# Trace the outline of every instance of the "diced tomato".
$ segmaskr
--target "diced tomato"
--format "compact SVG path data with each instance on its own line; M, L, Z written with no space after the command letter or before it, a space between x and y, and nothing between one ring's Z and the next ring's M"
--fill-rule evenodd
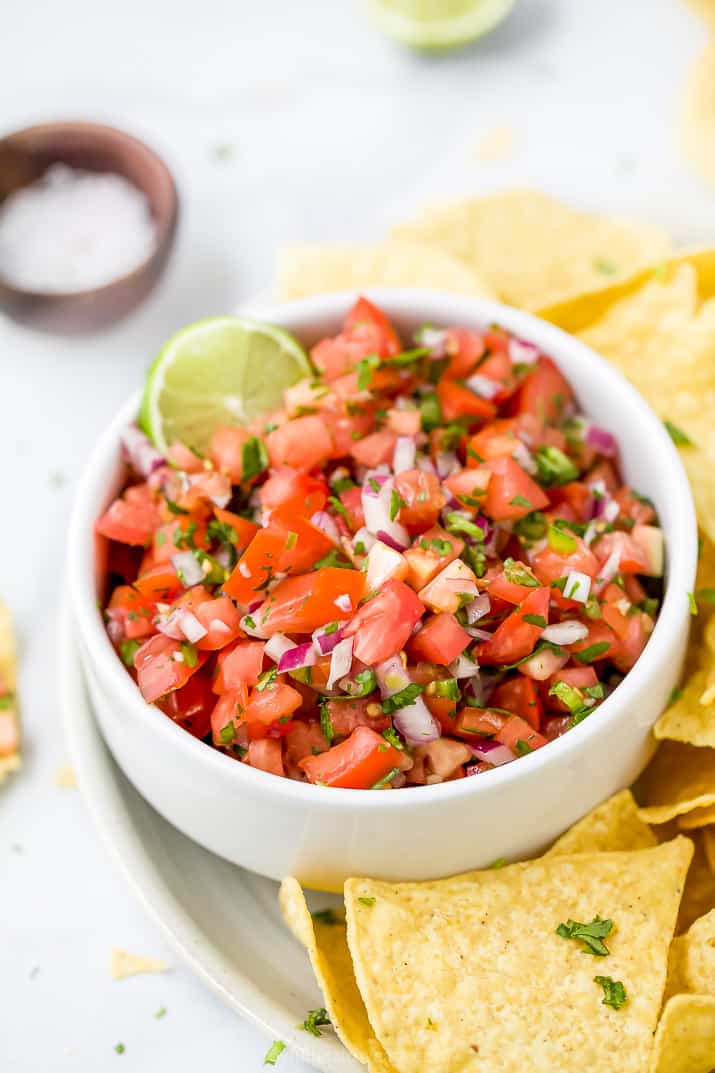
M230 478L227 474L214 470L205 470L201 473L190 475L188 489L180 494L177 502L179 507L198 517L207 517L213 509L216 502L229 499L232 491Z
M462 506L475 513L481 510L488 498L488 489L492 479L492 472L484 466L476 469L464 468L449 475L443 483Z
M284 547L275 566L276 573L299 573L309 569L320 559L336 547L334 541L321 529L304 518L282 506L273 512L270 519L270 530L277 529L284 534Z
M302 703L301 694L291 686L277 678L263 689L254 688L249 695L248 703L242 716L242 720L248 725L250 738L253 725L268 726L281 720L286 721L288 717L300 707Z
M311 632L328 622L336 620L342 621L353 616L364 591L364 576L360 571L330 567L324 567L309 574L287 579L279 584L264 603L252 615L259 629L267 637L277 632L300 633ZM388 584L403 584L396 582Z
M168 457L173 465L186 473L193 473L200 472L203 468L203 461L192 449L179 441L175 440L169 448Z
M568 531L568 536L573 542L576 549L566 555L558 553L548 544L531 557L531 564L534 574L543 584L547 585L573 571L580 572L594 579L598 572L599 563L597 558L581 538Z
M196 521L186 514L160 526L154 531L152 554L155 563L168 562L178 551L193 547L209 551L211 544L205 525L197 525Z
M545 356L540 356L534 366L532 371L525 380L518 394L517 412L533 414L540 420L546 422L555 422L563 418L566 408L573 400L573 393L570 386L553 361Z
M211 713L210 722L213 743L218 747L229 746L235 742L239 733L248 699L248 691L246 685L240 685L235 688L225 690L218 699Z
M344 631L344 637L355 636L353 655L367 665L371 666L395 655L403 648L424 611L424 605L411 588L402 581L390 579L378 593L363 604Z
M220 651L217 658L217 673L214 682L214 692L221 693L225 690L237 689L242 685L255 686L262 671L265 642L257 640L239 640L235 644Z
M525 720L518 715L513 715L506 720L504 725L495 735L497 741L509 748L518 756L537 749L547 744L547 739L540 734Z
M428 618L421 629L410 641L410 651L413 658L443 665L451 663L468 647L472 640L470 636L451 614L441 613Z
M185 685L189 679L203 664L208 657L208 653L198 652L191 646L186 646L161 634L157 634L145 642L135 653L134 662L139 687L144 699L150 703L162 696ZM185 655L187 648L192 655L188 660Z
M472 740L476 737L492 736L504 726L507 718L504 714L490 709L466 706L461 711L458 716L454 731L457 736Z
M457 718L457 702L448 698L425 694L424 698L426 705L439 724L443 734L454 735Z
M344 490L339 495L339 499L345 509L348 523L351 530L355 532L364 526L365 522L365 518L362 503L362 494L359 486L355 486Z
M228 475L233 484L238 484L242 481L243 467L243 448L251 436L249 431L245 428L233 426L219 426L213 434L210 449L211 458L219 470Z
M527 576L531 576L536 584L527 585L508 580L503 570L499 571L489 584L488 591L490 598L502 600L509 604L516 605L520 604L538 584L526 564L520 564L520 570Z
M322 510L327 500L328 493L324 482L299 471L288 465L283 465L272 471L268 478L260 488L260 498L263 506L268 512L280 507L309 518L317 511Z
M523 603L500 624L490 640L479 647L479 661L490 664L501 663L512 663L524 658L531 653L543 629L548 622L549 606L549 588L533 589ZM524 621L530 619L535 621Z
M123 639L135 639L147 636L157 632L152 620L156 613L156 605L154 601L144 597L129 585L118 585L113 592L107 610L108 618L119 626Z
M357 443L367 438L374 426L375 420L371 411L347 414L344 407L321 410L321 414L329 431L333 446L331 458L341 458L351 454Z
M584 664L613 658L618 649L617 639L610 627L602 620L595 620L588 623L588 634L586 638L569 646L569 651L577 658L579 662Z
M434 526L419 537L412 546L403 553L408 566L407 582L416 590L422 589L446 566L460 556L464 548L464 543L461 539L438 526Z
M615 493L614 498L619 505L622 516L632 518L635 523L648 525L656 520L656 513L652 504L642 496L636 494L630 486L624 485Z
M308 472L314 468L323 465L331 456L333 447L330 435L323 421L316 415L307 415L287 421L267 435L265 443L271 465L275 468L287 464L303 472Z
M150 541L159 519L157 508L153 504L149 506L138 503L132 503L123 497L115 500L96 523L96 531L109 539L135 546L146 546Z
M384 463L391 463L397 435L389 429L382 429L367 436L363 439L355 441L350 448L350 453L357 462L369 468L374 468Z
M573 481L562 486L553 488L550 493L552 508L559 517L563 517L560 508L563 503L572 509L573 516L570 520L582 523L589 521L592 496L589 486L580 481Z
M502 419L491 422L478 431L469 441L467 453L467 466L476 467L487 461L504 456L511 456L521 442L517 435L518 423L516 419Z
M619 640L613 660L618 669L625 673L632 668L642 652L654 628L654 623L652 618L644 612L639 611L627 619L628 627L626 633Z
M164 563L151 566L142 571L134 583L134 588L138 590L142 595L151 600L161 602L171 602L176 595L182 590L182 584L172 563Z
M494 403L477 395L468 388L454 381L442 378L437 385L437 395L444 420L450 422L464 416L488 420L494 417L497 411Z
M440 511L447 500L436 475L415 469L410 469L397 474L394 483L395 489L402 502L396 519L411 533L420 533L437 523Z
M542 489L515 460L507 455L492 460L486 464L492 475L488 485L483 507L484 513L495 521L516 520L524 517L532 511L542 509L548 505L548 499Z
M483 334L467 328L459 327L446 331L446 350L449 357L449 361L445 375L452 378L461 379L468 377L484 354L486 349Z
M283 765L281 741L276 739L266 738L258 740L253 740L249 742L246 762L253 767L271 774L281 776L285 774Z
M388 427L399 436L411 437L415 437L419 434L421 426L421 421L419 409L402 409L392 408L388 410L387 417Z
M369 343L371 351L382 357L389 357L398 354L402 350L400 341L387 316L376 306L367 299L360 296L346 316L343 330L349 338Z
M531 679L517 674L515 677L504 682L497 686L490 699L494 706L512 712L528 722L534 730L540 730L543 713L542 705L535 682Z
M205 636L197 641L197 648L208 651L212 651L223 647L242 635L240 624L241 615L231 600L226 596L220 596L201 603L193 612L207 632Z
M278 565L286 549L287 533L279 527L269 527L258 531L244 552L223 586L224 592L240 603L246 605L261 598L273 577L279 569Z
M460 559L455 559L442 569L440 573L422 589L418 593L419 599L433 611L455 613L463 603L466 597L473 598L477 595L476 578L472 570Z
M192 676L184 686L157 700L157 706L174 721L181 724L189 733L198 738L204 738L211 730L211 715L214 698L211 691L210 679L204 671Z
M369 789L401 763L402 755L379 734L367 726L357 726L346 740L319 755L304 758L300 764L310 782L339 787L359 789Z
M448 780L461 770L461 766L472 759L472 752L465 744L450 738L441 737L429 743L415 746L413 752L416 764L423 763L426 775L437 775L444 781Z
M329 746L323 734L320 724L316 721L303 722L302 720L295 720L289 732L284 738L286 764L296 767L303 758L325 752ZM293 777L304 777L302 769L298 769Z
M641 546L630 536L626 533L621 531L614 531L603 534L594 545L593 549L598 557L599 564L603 565L609 558L612 553L616 552L619 556L618 571L624 574L643 574L648 572L648 565L645 554Z
M373 698L368 697L352 700L331 700L327 702L327 708L334 734L337 739L348 737L357 726L368 726L380 733L391 725L391 717L382 713L380 705L376 705ZM378 712L373 715L369 714L369 708L378 707Z

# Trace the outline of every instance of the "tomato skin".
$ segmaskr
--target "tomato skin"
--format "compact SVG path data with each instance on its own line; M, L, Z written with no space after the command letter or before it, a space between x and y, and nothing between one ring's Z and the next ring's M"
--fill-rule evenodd
M367 299L361 296L357 300L348 313L344 323L344 333L353 340L360 340L370 345L372 352L376 353L381 357L389 357L398 354L402 349L400 341L388 318L384 312Z
M497 686L492 695L491 700L495 707L502 708L515 714L527 721L534 730L539 731L543 717L543 710L537 687L533 680L522 675L518 675L511 679L506 681Z
M204 738L211 730L211 713L214 699L211 690L210 680L204 672L192 676L184 686L157 700L157 706L174 721L178 723L195 737Z
M409 643L411 656L418 660L445 665L456 659L471 643L472 638L451 614L441 613L428 618L422 628Z
M391 462L397 437L390 429L381 429L353 443L350 449L350 453L357 462L369 468L374 468L382 464Z
M269 511L279 508L308 517L325 506L328 493L324 482L298 470L289 465L281 465L272 471L259 492L262 506Z
M269 433L265 439L265 443L271 466L274 468L288 464L304 473L323 465L331 457L333 446L329 433L323 421L315 415L308 415L287 421Z
M590 663L605 659L610 659L614 657L618 649L618 644L616 636L607 624L600 619L587 623L589 633L586 638L569 646L569 651L575 655L596 644L608 643L608 648L594 658L584 661Z
M596 686L598 679L593 666L565 667L548 678L545 684L545 704L551 710L569 714L569 708L555 695L549 695L549 690L559 681L581 691L588 687Z
M125 497L114 500L110 506L95 524L96 532L109 539L134 546L146 546L150 542L159 519L156 507L149 507L128 501Z
M452 473L442 482L459 502L461 506L475 513L481 510L483 505L487 500L489 486L492 479L492 472L484 466L479 468L465 468Z
M531 564L534 574L543 584L548 585L557 579L566 575L571 571L577 571L585 574L593 579L598 573L599 561L583 540L569 531L568 535L575 541L576 549L568 555L561 555L547 545L531 557Z
M504 725L495 735L497 741L506 746L519 755L519 743L522 742L529 746L532 751L547 745L547 739L540 734L527 722L518 715L513 715L506 720Z
M281 573L300 573L310 569L317 560L323 557L335 548L335 543L319 528L303 517L281 506L273 512L270 519L270 529L279 529L284 537L284 546L274 570Z
M213 744L220 748L233 743L235 737L229 742L222 739L221 732L231 723L234 728L234 733L239 730L247 703L248 693L246 686L242 686L224 691L216 702L211 712L210 723Z
M598 557L599 563L603 564L609 557L612 552L618 551L620 555L619 572L625 574L648 574L649 569L645 554L639 544L631 536L619 530L603 534L594 545L594 550Z
M133 586L136 590L148 599L161 602L171 602L182 589L182 585L178 577L175 567L170 563L152 565L142 572L138 578L134 581Z
M261 599L267 584L278 569L278 564L286 546L287 534L278 527L270 527L259 530L244 552L223 586L224 592L242 605L249 605L257 599Z
M549 605L549 588L544 587L532 590L529 595L518 608L509 615L498 627L491 640L480 646L479 660L489 664L512 663L530 655L544 627L524 621L524 616L538 616L548 623Z
M411 588L402 581L391 579L384 584L378 595L364 603L344 631L344 637L355 636L353 655L367 665L373 665L395 655L403 648L424 611L424 605Z
M518 463L509 456L502 456L486 464L492 475L488 485L483 508L485 514L495 521L516 520L523 518L532 511L541 509L548 505L548 498L541 488ZM519 502L523 497L524 503Z
M203 602L192 611L208 633L196 643L196 647L201 650L211 651L219 649L232 642L242 635L240 624L241 615L231 600L226 596L221 596Z
M445 376L457 379L463 379L468 377L485 351L484 335L469 328L457 327L447 331L446 349L449 356L449 363L445 372Z
M252 689L245 709L242 715L242 720L248 724L250 732L251 724L260 724L266 727L278 720L289 716L301 706L302 698L299 692L279 679L277 679L263 690Z
M387 419L388 427L399 436L415 437L419 434L421 426L420 413L418 409L402 409L392 408L388 410Z
M415 469L410 469L397 474L394 480L395 489L405 505L401 506L396 519L412 533L424 532L437 522L440 511L447 501L436 475Z
M357 726L346 740L317 756L306 757L299 763L310 782L345 788L368 789L401 763L403 755L386 741L383 737L367 726Z
M277 632L308 633L330 621L344 621L353 615L364 593L364 574L358 571L331 567L324 567L308 574L285 579L273 590L269 598L253 614L253 618L263 634L268 637ZM341 595L348 595L353 609L345 611L334 602Z
M461 417L466 416L488 420L496 417L497 409L494 403L478 396L468 388L451 380L443 378L437 385L436 391L443 417L446 422L454 421Z
M523 601L529 594L535 586L528 586L507 580L506 575L502 569L491 581L488 586L488 593L491 599L497 599L513 605L517 605ZM492 611L498 610L492 607Z
M391 719L389 715L381 714L371 717L366 709L375 702L374 694L373 696L351 700L328 700L327 707L336 738L347 738L357 726L367 726L379 733L391 726Z
M285 775L282 756L282 748L280 740L276 739L265 738L260 740L254 740L249 742L246 762L253 767L271 774L281 776Z
M243 685L250 686L255 686L262 671L265 643L258 640L239 640L230 647L226 647L219 652L217 660L217 672L213 687L214 692L218 693L239 688Z
M476 737L492 736L504 726L507 718L504 714L489 709L467 706L462 709L457 718L454 732L458 737L462 737L466 740L472 740Z
M654 623L651 617L643 612L638 612L627 619L628 627L624 636L620 638L613 660L618 669L624 673L630 670L636 662L643 650L654 628Z
M563 416L566 406L573 402L573 393L568 383L552 360L542 355L537 360L532 371L525 380L517 395L517 412L532 414L542 421L553 422L560 420Z
M214 432L211 440L210 451L211 458L218 470L228 475L233 484L238 484L242 481L243 467L243 461L242 457L244 444L251 438L250 432L245 428L234 426L219 426Z
M219 522L232 527L236 531L237 537L237 547L241 549L245 548L250 542L258 531L259 527L257 524L230 511L216 507L214 509L214 515Z
M448 565L460 556L464 548L464 543L461 539L438 526L434 526L420 536L412 546L403 553L408 566L407 582L413 589L420 590L431 581ZM450 548L446 552L441 549Z
M362 502L362 493L359 485L345 490L339 494L339 499L347 513L347 520L350 528L354 533L365 525L365 517Z
M504 456L511 456L521 442L517 435L518 423L517 419L498 419L483 427L469 440L466 463L468 467L476 467L487 461Z
M176 660L177 655L182 656L181 644L161 634L157 634L144 643L135 653L134 662L139 688L145 700L150 703L162 696L184 686L189 679L203 664L208 657L208 653L196 653L197 658L194 667L190 667L184 659Z
M107 613L111 621L116 622L121 629L124 639L136 639L148 636L156 632L156 628L153 623L153 619L156 613L156 605L153 600L143 597L133 588L127 585L119 585L114 589L107 609Z

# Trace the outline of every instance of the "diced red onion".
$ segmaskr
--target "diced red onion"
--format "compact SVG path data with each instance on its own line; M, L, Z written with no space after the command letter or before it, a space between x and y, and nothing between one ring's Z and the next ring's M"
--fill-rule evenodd
M484 641L490 641L492 638L492 633L480 628L469 626L465 626L464 629L473 638Z
M477 662L469 657L466 653L463 653L448 666L452 677L459 678L468 678L477 674L479 670L479 666Z
M447 329L441 329L426 325L415 332L414 338L418 345L429 350L429 357L432 359L440 359L446 356L449 336Z
M437 472L431 459L424 455L422 455L417 458L417 467L420 471L432 474L436 476Z
M441 735L441 729L420 695L411 705L397 710L393 716L393 724L410 745L424 744L437 740Z
M276 633L266 642L265 649L265 654L278 665L283 655L296 647L295 643L281 633Z
M438 476L443 480L461 468L458 456L455 451L444 451L437 454L435 461Z
M469 743L469 747L476 757L495 766L501 766L512 761L516 758L514 753L507 747L498 742L491 739L485 739L484 741L476 743Z
M472 625L490 612L490 599L488 593L482 593L465 606L468 623Z
M620 512L620 507L618 503L615 499L608 499L603 506L601 516L607 523L614 523Z
M367 562L366 581L368 591L373 591L382 587L385 582L394 576L396 572L401 572L404 576L404 560L399 551L390 544L377 540L368 554Z
M227 545L222 545L216 552L214 556L217 563L225 569L230 569L232 564L233 558L232 548Z
M394 551L400 552L405 551L409 543L409 539L405 542L398 541L389 533L384 530L379 529L376 534L377 539Z
M263 626L254 620L252 618L250 612L248 616L243 616L240 622L240 626L243 632L252 637L260 639L264 639L267 635ZM247 618L251 618L253 625L247 622Z
M508 344L508 348L509 356L513 364L531 365L537 361L540 352L538 347L531 342L513 337L510 337Z
M599 567L598 576L596 580L596 593L599 594L613 579L619 571L620 565L621 550L617 545L602 565Z
M328 689L332 689L337 680L349 674L352 663L353 637L342 639L332 651L327 686Z
M369 552L376 542L376 538L366 527L362 527L357 531L352 539L352 544L353 550L360 544L362 544L365 553Z
M340 534L334 519L325 511L317 511L312 516L310 520L313 525L318 528L330 539L337 544L340 539Z
M618 451L618 446L616 438L607 430L594 425L589 425L586 435L586 443L600 454L610 458L615 457Z
M193 644L197 642L207 635L208 631L191 611L182 608L178 620L180 628L188 642ZM229 628L222 620L212 620L210 624L212 631L220 633L222 628L229 633Z
M171 561L185 587L190 587L204 580L204 574L201 566L192 551L187 550L175 554L171 556Z
M519 672L537 681L543 681L562 668L568 661L570 653L562 651L558 652L544 648L520 664Z
M134 425L126 427L120 435L120 442L127 459L134 470L142 477L149 478L154 471L166 464L166 460L154 446L143 432Z
M334 629L330 634L326 632L325 627L321 627L312 633L312 642L317 652L321 655L325 655L330 654L342 638L343 628Z
M584 604L586 603L589 597L591 584L591 579L588 575L578 571L570 571L566 576L563 592L564 597L578 602Z
M395 655L375 665L374 670L377 683L383 699L391 696L407 687L411 682L399 656Z
M348 593L343 593L334 599L333 603L339 610L345 613L350 613L353 609L352 601Z
M375 471L369 471L363 483L362 494L365 497L376 499L380 496L380 491L386 482L390 480L389 475L382 474ZM379 486L376 492L373 486L373 482Z
M413 469L415 465L416 449L415 438L406 436L398 436L395 445L393 456L393 471L396 474Z
M525 443L519 440L512 452L512 457L524 470L530 474L536 473L537 467L532 455Z
M479 397L486 400L491 400L499 393L502 388L501 384L489 377L476 373L465 380L465 386L467 387Z
M285 651L278 662L278 672L280 673L298 670L307 667L315 665L317 659L315 651L311 642L306 642Z
M219 634L229 634L231 631L230 627L222 620L217 618L215 618L210 621L210 629Z
M240 561L238 564L238 571L241 576L248 579L252 576L249 568L246 562Z
M588 636L588 627L578 620L568 620L545 627L541 633L541 639L560 646L566 646L582 640Z
M248 606L248 610L249 614L250 614L256 610L262 605L263 601L259 599L251 602Z

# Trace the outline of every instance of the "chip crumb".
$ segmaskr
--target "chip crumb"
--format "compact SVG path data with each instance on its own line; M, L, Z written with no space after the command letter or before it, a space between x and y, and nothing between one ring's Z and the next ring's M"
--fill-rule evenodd
M494 126L483 133L479 139L472 147L469 154L473 159L483 162L497 162L506 160L514 156L516 145L516 132L513 127L504 124Z
M54 777L54 783L56 787L65 789L76 788L78 784L75 772L71 765L62 765L55 770Z
M160 973L168 971L168 965L161 960L133 954L118 948L113 948L111 953L110 972L113 979L118 980L139 974Z

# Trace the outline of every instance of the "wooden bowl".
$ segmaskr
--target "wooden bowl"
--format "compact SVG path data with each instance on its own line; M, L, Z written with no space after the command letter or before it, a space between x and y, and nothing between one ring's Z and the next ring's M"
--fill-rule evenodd
M36 329L67 333L85 332L107 327L134 309L148 296L163 272L174 242L179 212L178 196L171 172L158 155L136 138L120 130L100 124L68 121L37 125L13 133L0 139L0 203L12 192L37 180L54 163L63 163L74 168L98 172L111 172L124 176L144 193L149 202L156 229L155 244L148 258L131 272L97 288L73 292L36 292L17 287L0 277L0 309L16 320Z

